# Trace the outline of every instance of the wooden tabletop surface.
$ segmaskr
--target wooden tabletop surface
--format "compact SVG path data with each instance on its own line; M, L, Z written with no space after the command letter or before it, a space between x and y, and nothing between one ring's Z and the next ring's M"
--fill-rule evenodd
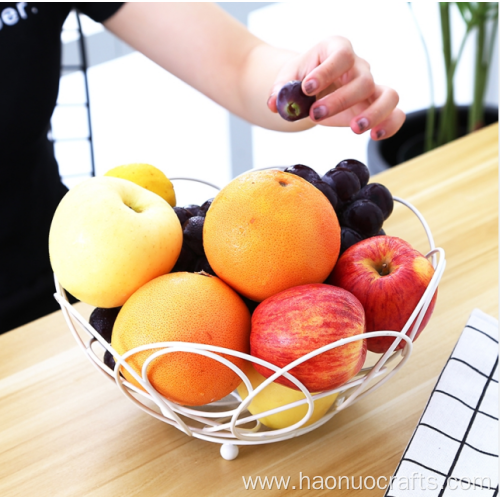
M353 476L357 487L360 478L389 476L394 472L434 386L473 308L498 317L498 125L493 125L382 174L371 180L386 184L393 194L409 201L421 211L431 228L436 244L446 251L447 267L439 287L437 304L430 322L416 343L409 361L397 375L375 392L340 413L317 430L294 439L272 444L240 447L240 456L233 462L220 458L219 445L195 439L141 411L121 394L117 387L96 370L77 346L60 311L0 336L0 496L286 496L383 496L384 489L329 489L328 477ZM400 236L425 253L429 249L422 227L408 209L399 205L384 226L387 233ZM245 489L243 478L289 478L288 487ZM80 303L77 307L87 319L92 308Z

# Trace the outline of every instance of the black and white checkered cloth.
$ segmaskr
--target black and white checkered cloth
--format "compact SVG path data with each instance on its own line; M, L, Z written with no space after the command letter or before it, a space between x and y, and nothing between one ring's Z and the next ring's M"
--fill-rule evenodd
M421 418L387 490L386 496L409 497L468 496L481 497L498 496L498 471L499 467L498 452L498 320L476 309L472 313L459 339L438 380Z

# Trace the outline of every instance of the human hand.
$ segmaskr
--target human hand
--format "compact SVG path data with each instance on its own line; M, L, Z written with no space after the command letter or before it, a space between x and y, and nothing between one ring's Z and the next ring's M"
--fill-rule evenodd
M343 37L333 36L319 43L307 52L292 59L283 67L277 76L267 103L270 110L277 113L276 98L281 87L291 80L301 80L304 94L316 96L316 101L310 109L309 117L313 122L321 125L342 127L349 126L357 135L371 129L370 135L373 140L385 139L395 134L405 121L405 113L397 107L399 96L392 88L375 84L368 63L354 53L351 43Z

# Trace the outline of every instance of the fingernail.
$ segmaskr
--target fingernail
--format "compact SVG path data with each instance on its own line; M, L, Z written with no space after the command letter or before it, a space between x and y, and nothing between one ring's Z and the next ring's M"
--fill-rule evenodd
M313 115L315 120L319 120L326 116L327 112L327 108L324 106L319 106L313 109Z
M272 93L269 97L267 101L267 105L269 106L271 100L275 95L275 93Z
M385 130L378 130L376 133L376 138L379 139L380 139L386 135L386 134Z
M368 120L366 118L362 118L357 121L357 124L360 131L361 132L362 132L367 129L367 128L369 124Z
M311 94L318 88L318 84L317 80L313 79L312 79L305 83L304 88L306 94Z

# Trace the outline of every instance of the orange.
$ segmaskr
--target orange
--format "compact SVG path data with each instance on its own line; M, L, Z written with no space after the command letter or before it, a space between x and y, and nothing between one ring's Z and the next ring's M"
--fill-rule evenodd
M207 212L203 232L204 249L209 263L216 274L238 292L255 301L259 302L281 291L294 286L323 282L331 272L338 258L340 247L340 227L334 209L322 192L301 177L277 170L252 171L236 178L218 193Z
M207 344L231 349L245 353L249 353L250 315L249 310L237 293L217 277L195 273L179 272L161 276L145 284L130 297L120 311L113 328L111 344L120 355L135 347L151 343L176 341ZM232 369L215 360L195 353L174 352L161 355L149 365L147 375L154 388L166 398L181 405L200 406L223 398L236 389L241 380ZM154 350L150 349L133 355L126 360L139 375L145 360ZM222 355L242 369L247 368L247 362L235 356ZM136 386L141 387L127 370L123 370L124 377Z

